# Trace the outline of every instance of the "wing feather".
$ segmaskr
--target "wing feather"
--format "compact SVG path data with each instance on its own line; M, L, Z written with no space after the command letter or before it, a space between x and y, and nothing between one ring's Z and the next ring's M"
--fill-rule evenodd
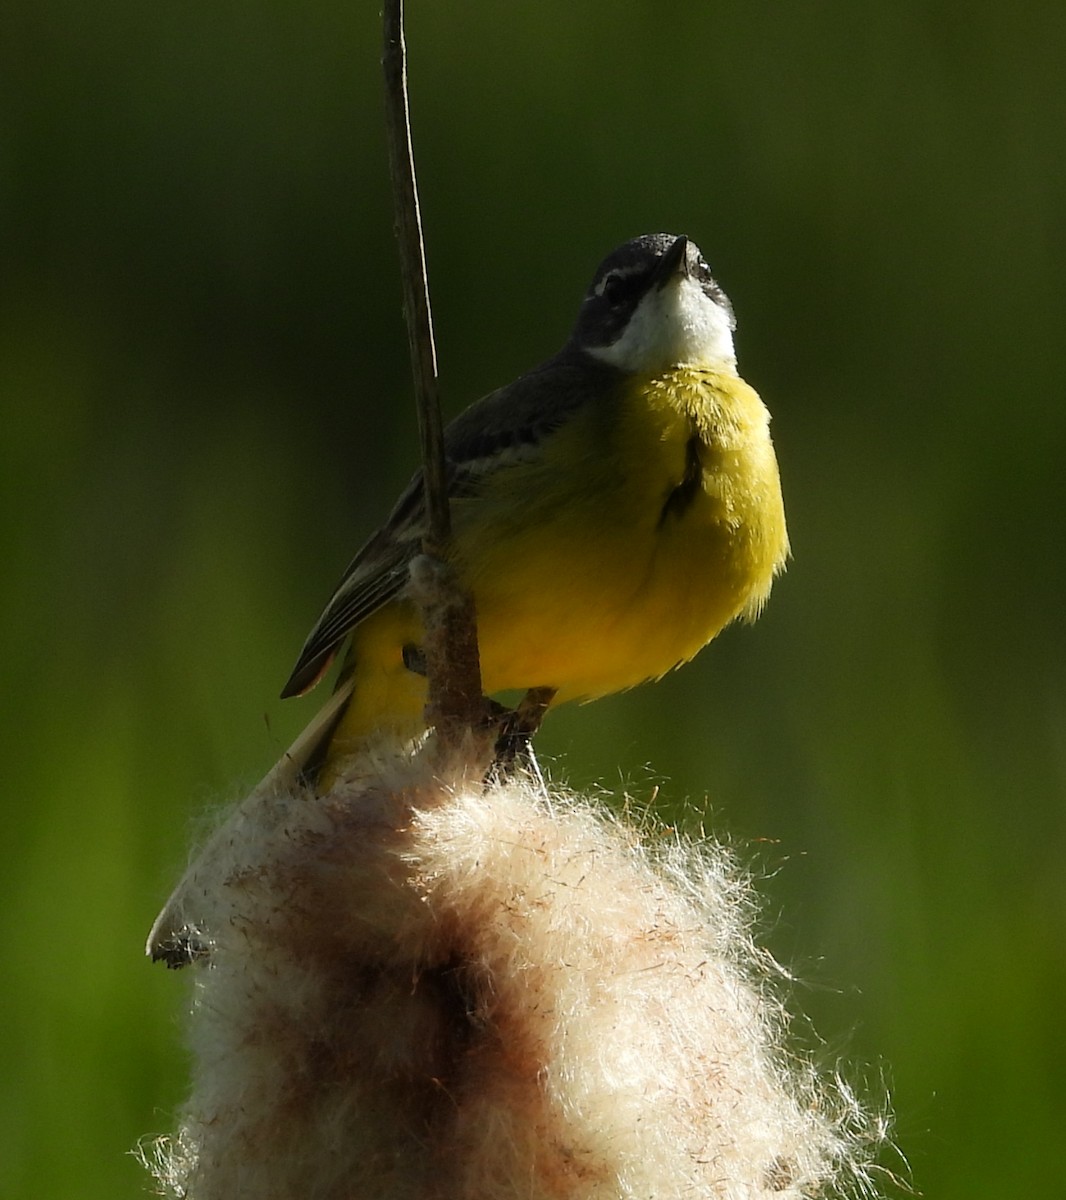
M618 375L618 370L569 347L562 353L508 386L483 397L457 417L444 432L449 474L449 494L454 497L477 496L486 477L539 454L543 442L591 396L600 395ZM328 668L345 637L355 626L396 597L407 583L410 561L420 552L426 517L421 470L404 490L383 526L362 547L348 567L327 606L310 633L281 696L300 695L314 686Z

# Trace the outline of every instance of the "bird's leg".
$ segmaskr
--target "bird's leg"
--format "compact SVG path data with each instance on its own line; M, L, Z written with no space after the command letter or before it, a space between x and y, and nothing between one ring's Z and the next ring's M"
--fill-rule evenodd
M515 710L515 722L511 732L530 738L537 732L549 707L557 693L557 689L550 687L539 687L529 689Z
M557 692L553 687L530 688L514 710L486 697L491 720L497 727L493 764L489 772L490 777L504 777L518 769L528 771L543 788L544 781L532 747L532 740ZM427 672L425 656L421 646L406 643L402 651L405 668L424 677Z
M496 742L493 773L502 776L513 773L517 769L523 769L532 775L543 788L544 781L532 747L532 739L538 729L558 689L546 687L530 688L514 710L503 710L500 716L499 732Z

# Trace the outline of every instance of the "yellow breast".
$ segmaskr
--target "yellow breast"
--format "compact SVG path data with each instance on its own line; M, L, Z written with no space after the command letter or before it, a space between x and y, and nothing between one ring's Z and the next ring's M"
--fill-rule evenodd
M756 616L786 558L788 546L777 466L768 430L769 416L757 394L735 375L685 368L645 382L630 382L617 394L591 403L551 437L539 459L497 473L482 496L454 505L456 556L477 603L483 676L487 692L544 685L558 688L561 699L599 696L659 676L693 656L736 616Z

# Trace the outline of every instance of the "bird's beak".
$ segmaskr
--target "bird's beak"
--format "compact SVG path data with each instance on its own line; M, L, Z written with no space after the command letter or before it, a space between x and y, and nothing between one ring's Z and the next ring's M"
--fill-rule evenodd
M683 235L678 237L658 262L654 270L652 281L655 287L661 290L678 275L685 278L689 277L689 257L688 253L689 241L687 237Z

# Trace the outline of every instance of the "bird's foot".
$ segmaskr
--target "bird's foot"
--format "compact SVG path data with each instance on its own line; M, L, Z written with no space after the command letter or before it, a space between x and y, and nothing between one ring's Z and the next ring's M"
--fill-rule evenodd
M544 788L544 780L532 746L532 741L556 693L556 688L530 688L516 708L510 709L492 702L498 728L493 765L489 777L505 778L520 771L532 775L539 787Z

